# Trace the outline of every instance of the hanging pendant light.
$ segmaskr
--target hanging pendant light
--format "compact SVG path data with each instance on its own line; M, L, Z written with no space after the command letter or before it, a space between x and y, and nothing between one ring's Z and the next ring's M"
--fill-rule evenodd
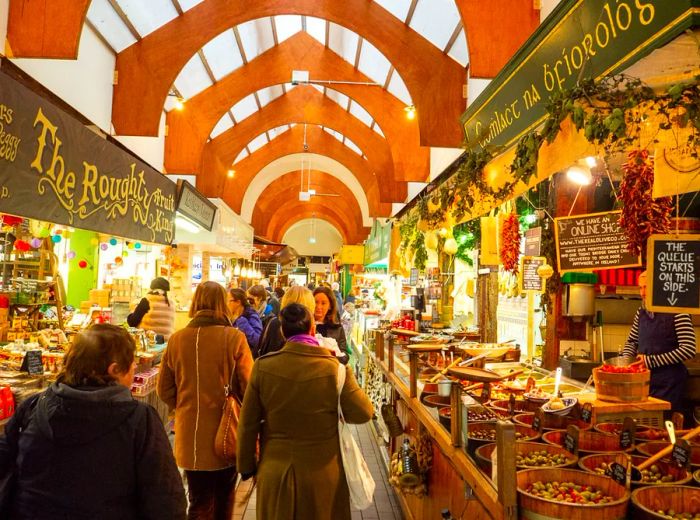
M233 270L233 275L237 277L241 275L241 269L240 265L236 260L236 264Z

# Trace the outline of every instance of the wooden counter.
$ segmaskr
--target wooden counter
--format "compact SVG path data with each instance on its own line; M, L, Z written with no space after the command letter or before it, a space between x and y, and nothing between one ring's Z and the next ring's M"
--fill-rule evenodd
M633 417L638 423L649 426L659 427L663 428L663 412L670 409L670 403L650 396L647 401L641 402L618 403L605 401L602 401L596 398L595 394L578 397L581 404L591 402L593 415L592 421L594 424L600 422L621 422L628 416Z

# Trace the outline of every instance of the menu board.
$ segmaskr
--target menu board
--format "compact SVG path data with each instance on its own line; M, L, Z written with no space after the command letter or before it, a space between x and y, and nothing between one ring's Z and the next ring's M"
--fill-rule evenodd
M537 271L539 267L546 264L546 258L544 257L522 256L520 260L519 279L519 287L521 292L529 291L542 293L545 289L545 280L539 275Z
M419 278L419 270L416 268L411 268L410 273L409 285L414 287L417 285Z
M637 266L641 265L640 258L629 253L627 249L627 240L622 229L619 224L620 211L599 213L559 218L555 218L555 232L559 272L585 271Z
M526 256L539 256L541 250L542 228L540 227L529 228L525 233L525 241L524 252Z
M652 235L648 241L647 250L647 297L646 305L648 309L658 312L682 312L700 314L700 235Z

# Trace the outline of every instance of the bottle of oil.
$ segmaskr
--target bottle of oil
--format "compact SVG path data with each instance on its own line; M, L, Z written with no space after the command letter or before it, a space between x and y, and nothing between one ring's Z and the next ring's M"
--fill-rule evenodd
M417 485L420 481L417 457L415 450L410 444L409 439L404 439L400 454L400 460L401 470L399 478L401 485L409 487Z

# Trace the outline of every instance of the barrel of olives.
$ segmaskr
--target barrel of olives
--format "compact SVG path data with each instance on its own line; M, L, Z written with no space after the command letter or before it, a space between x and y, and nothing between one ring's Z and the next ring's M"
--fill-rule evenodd
M653 486L640 488L633 491L631 499L631 517L637 520L676 519L700 519L700 488L688 486Z
M516 399L514 402L514 414L528 413L533 414L540 406L540 404L521 399ZM506 414L510 412L509 405L509 400L492 400L488 405L489 408L501 414Z
M671 444L667 441L650 441L642 444L638 444L636 448L639 453L648 457L652 456ZM693 443L691 446L691 466L695 469L700 469L700 444ZM670 461L670 455L666 458Z
M482 422L468 424L467 436L468 438L467 449L470 454L474 455L476 449L482 445L494 442L496 439L496 423ZM539 432L533 429L519 425L515 425L516 440L521 441L533 441L539 438Z
M650 387L650 371L646 370L642 372L620 373L603 372L600 368L593 368L593 376L597 398L603 401L618 402L642 402L648 399Z
M542 428L545 430L565 430L568 426L573 424L581 430L586 430L591 429L592 425L581 420L566 416L562 416L550 413L544 413L542 421ZM513 421L517 424L529 427L532 427L534 419L534 414L519 414L514 416Z
M607 433L615 435L620 435L623 429L623 423L607 422L602 422L594 425L593 428L596 431L603 433ZM635 435L638 439L640 433L645 433L651 430L651 427L643 425L637 425L636 428Z
M567 467L574 466L579 458L575 455L562 448L557 446L534 442L516 442L516 466L520 469L527 469L539 467ZM496 447L496 443L490 443L476 448L475 457L479 466L487 475L491 475L491 456Z
M619 437L613 435L587 430L579 432L578 451L583 454L610 452L621 451ZM564 439L567 432L562 430L555 430L542 433L542 440L547 443L560 446L564 446ZM634 445L624 451L630 452L634 450Z
M650 467L642 471L642 480L632 480L631 484L636 487L640 486L659 485L680 485L687 484L692 478L692 474L684 468L681 468L676 465L666 461L658 461ZM620 452L614 452L603 454L595 454L582 457L578 463L579 467L585 471L597 474L604 474L607 467L614 462L616 462L626 467L627 463L627 454ZM632 456L632 465L637 466L646 460L647 457L639 456Z
M562 468L530 469L517 472L518 504L519 518L525 520L552 520L556 519L577 520L622 520L626 518L629 499L629 493L624 486L619 485L611 479L577 470Z

